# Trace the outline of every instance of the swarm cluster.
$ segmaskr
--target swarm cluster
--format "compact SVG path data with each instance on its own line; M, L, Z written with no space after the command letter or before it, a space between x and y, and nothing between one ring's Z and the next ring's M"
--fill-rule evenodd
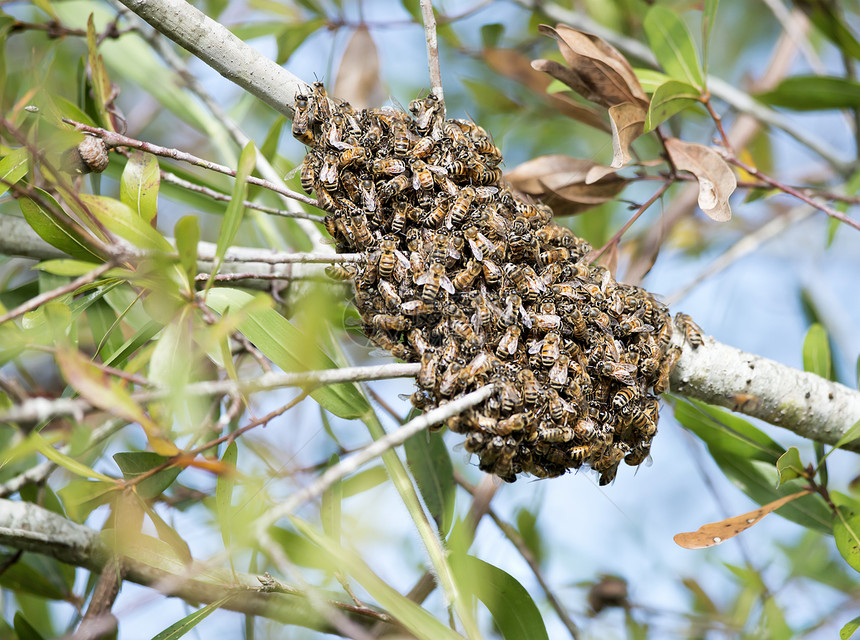
M498 166L503 157L484 130L469 120L445 120L434 95L411 102L408 112L387 108L356 111L347 103L334 103L318 82L309 96L297 95L293 134L310 148L300 173L304 190L316 193L321 207L329 213L325 223L340 252L361 252L367 258L354 266L329 268L331 277L352 280L364 331L373 342L403 360L422 363L412 403L420 409L431 408L492 382L496 391L486 402L447 422L449 429L466 435L466 448L479 456L481 469L512 483L520 472L549 478L586 464L599 473L601 485L611 482L621 461L637 466L647 458L658 421L658 393L664 392L680 350L670 346L672 323L666 308L643 289L616 282L605 268L587 261L591 246L551 220L551 210L518 197L502 179Z

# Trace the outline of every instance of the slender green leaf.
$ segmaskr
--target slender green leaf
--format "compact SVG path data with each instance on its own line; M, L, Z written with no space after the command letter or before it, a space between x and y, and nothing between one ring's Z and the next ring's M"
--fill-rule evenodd
M831 356L829 343L827 333L823 326L815 322L808 331L805 337L803 345L803 362L804 370L815 374L826 379L831 379Z
M685 24L675 11L663 5L653 5L646 14L643 25L652 50L666 73L675 79L688 83L700 89L704 86L701 68L696 50L690 34Z
M229 548L232 541L233 517L232 501L235 484L235 473L225 473L218 476L216 483L216 490L215 497L216 511L225 548ZM238 456L238 448L234 440L226 448L220 462L235 470Z
M833 519L833 533L838 551L849 565L860 573L860 503L849 496L835 492L831 492L831 498L837 506L837 512Z
M343 480L343 497L347 498L368 491L387 482L389 478L384 466L377 465L351 475Z
M338 480L321 495L320 516L324 532L335 542L340 543L342 535L342 510L343 488L342 481ZM339 461L339 456L333 454L330 459L330 466L336 465Z
M634 68L634 72L640 84L645 92L653 94L660 86L673 79L669 76L653 69L638 68Z
M803 476L804 472L804 468L800 457L799 450L795 447L791 447L777 460L777 467L779 483L781 484L790 480Z
M323 27L327 24L327 20L321 16L316 18L309 19L296 23L285 25L276 36L277 51L276 60L277 64L283 64L288 61L298 47L302 45L307 39L311 35Z
M484 48L497 48L505 30L505 25L501 23L490 23L482 26L480 31L482 44Z
M774 89L756 96L760 101L773 106L783 107L799 111L813 111L835 109L855 109L860 107L860 82L838 77L814 76L793 76L785 79Z
M540 565L545 554L543 540L541 536L541 532L537 525L537 518L536 514L528 509L523 508L518 510L516 516L516 527L525 544L531 552L538 564Z
M120 200L145 221L154 225L157 213L157 202L160 180L159 163L154 155L140 151L135 151L128 160L123 171L120 183Z
M137 477L167 462L171 458L151 452L139 451L135 452L122 452L114 454L113 458L126 480L133 480ZM182 469L175 466L161 470L136 484L137 495L144 500L152 499L157 497L172 484Z
M29 154L26 148L22 147L11 152L0 160L0 195L4 194L13 185L26 175L29 167Z
M219 232L216 250L215 260L207 287L210 287L217 272L220 267L226 252L233 242L241 224L245 209L244 201L246 200L248 189L247 179L253 170L256 162L256 149L253 142L249 141L242 152L237 169L236 178L231 200L226 212Z
M549 637L541 614L529 593L514 577L501 569L470 555L454 556L450 560L460 583L464 585L485 605L490 612L496 627L505 640L541 640Z
M798 0L795 4L807 14L814 25L844 53L860 61L860 43L851 32L844 19L838 12L840 3L832 3L813 0Z
M44 640L42 635L28 622L20 612L16 612L13 621L16 635L17 633L18 640Z
M712 29L716 19L716 15L719 3L719 0L705 0L705 4L703 9L702 22L703 54L704 75L706 79L709 62L710 38Z
M441 432L421 432L407 440L404 444L407 463L416 482L421 495L443 538L448 534L453 523L456 488L453 472L453 466Z
M373 599L396 619L404 627L416 637L422 640L462 640L461 636L450 629L425 610L395 590L373 572L359 555L342 547L327 536L316 531L305 522L294 517L290 519L298 530L312 542L320 547L334 559L342 570L350 575L370 594Z
M228 595L195 611L153 637L153 640L174 640L183 636L194 627L213 612L221 607L231 599L234 595Z
M841 628L839 634L840 640L848 640L853 637L858 628L860 628L860 615L847 623Z
M87 42L89 69L89 78L91 82L95 107L102 126L112 131L114 130L112 120L107 111L107 105L111 91L111 83L104 65L102 56L98 54L97 36L92 12L87 19Z
M177 222L174 228L174 233L177 250L180 258L180 263L188 279L189 287L193 287L194 279L197 274L197 250L200 237L200 230L197 216L193 216L189 215L182 218Z
M18 202L22 213L27 222L40 237L51 245L72 256L81 260L93 262L102 262L104 258L99 248L100 243L78 224L63 214L61 218L56 212L62 212L62 208L50 194L38 188L33 188L41 201L51 208L47 209L36 201L29 198L20 198Z
M113 482L113 478L97 472L89 467L52 447L38 432L33 432L30 436L37 451L56 464L70 472L83 477L101 480L107 482Z
M675 114L686 109L694 108L700 105L700 91L688 83L675 80L668 80L657 88L650 103L645 125L645 132L650 131Z
M284 371L291 371L336 368L336 364L294 326L274 309L255 309L240 323L239 330L263 353ZM370 406L354 384L336 384L315 389L309 394L322 406L335 415L348 419L360 417L369 410ZM254 300L256 296L239 290L219 286L209 291L206 301L208 306L222 315L229 309L238 310Z
M24 593L52 600L63 600L69 597L70 593L67 589L62 588L44 574L44 567L32 567L30 560L38 557L27 553L16 561L13 554L0 554L0 563L6 568L0 576L0 587L19 593Z
M106 229L129 242L133 245L140 248L160 251L169 254L175 252L171 244L156 230L126 205L118 200L106 197L80 193L79 198Z
M68 515L74 521L82 524L94 509L109 502L117 488L117 484L113 481L109 482L82 480L77 480L71 482L64 487L58 490L58 494Z

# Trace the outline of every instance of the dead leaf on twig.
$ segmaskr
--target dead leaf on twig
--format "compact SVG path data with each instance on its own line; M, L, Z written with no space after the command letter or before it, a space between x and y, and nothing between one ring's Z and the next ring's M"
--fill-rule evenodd
M360 26L354 32L343 55L333 90L333 95L340 99L347 101L356 109L376 107L380 105L383 98L383 90L380 80L378 51L367 26Z
M627 102L608 108L612 130L613 158L610 167L619 168L631 161L629 148L633 141L643 133L646 111L640 104Z
M556 216L573 215L587 210L614 199L627 185L628 181L615 175L611 175L590 184L586 183L586 177L593 168L599 166L588 160L574 158L560 154L552 154L532 159L516 167L504 176L515 189L543 201L553 209Z
M765 505L751 512L717 522L704 525L695 532L680 533L674 536L674 541L680 546L687 549L700 549L714 546L741 533L754 525L771 512L800 497L810 494L811 490L805 490L784 497Z
M731 210L728 200L738 184L735 175L721 155L709 147L695 143L687 143L674 138L669 138L664 142L671 160L677 169L690 172L695 175L699 184L698 204L702 211L712 219L719 222L731 220Z

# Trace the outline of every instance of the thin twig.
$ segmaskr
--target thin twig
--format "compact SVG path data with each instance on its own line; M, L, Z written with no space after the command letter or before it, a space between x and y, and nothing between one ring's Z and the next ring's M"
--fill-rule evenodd
M19 306L0 316L0 325L8 321L18 317L48 302L66 294L74 292L79 288L96 280L107 271L115 267L113 260L112 259L67 284L34 297Z
M142 141L97 127L93 127L67 118L63 118L64 122L73 126L78 130L90 133L99 137L109 146L113 147L122 146L141 150L158 156L165 157L184 162L233 177L236 175L236 171L227 166L212 162L174 148L169 148ZM314 199L276 184L267 180L249 176L247 182L270 190L284 196L318 208L320 204Z
M283 502L272 509L257 522L257 530L262 532L281 518L289 515L301 505L320 495L336 482L387 451L402 444L411 437L430 427L440 423L485 400L494 392L494 385L489 385L481 388L443 406L439 407L417 417L391 433L380 438L361 450L353 454L331 467L312 483L303 489L292 494Z
M438 44L436 28L436 22L431 0L420 0L428 58L429 74L431 86L431 92L438 100L442 118L445 118L446 113L439 60Z

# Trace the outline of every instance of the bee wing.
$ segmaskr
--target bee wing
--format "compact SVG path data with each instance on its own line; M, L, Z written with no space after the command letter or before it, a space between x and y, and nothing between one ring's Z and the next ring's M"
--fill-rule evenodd
M411 264L408 258L399 250L395 250L395 256L402 267L408 270L410 268Z
M414 281L416 285L421 285L433 282L433 275L428 271L415 277Z
M450 294L455 294L455 289L451 281L447 276L443 275L440 279L440 285Z
M421 182L419 172L413 170L412 175L412 186L413 190L417 191L421 189Z
M474 256L479 262L483 260L483 252L479 244L473 239L469 239L468 241L471 248Z
M523 323L526 327L530 329L533 325L532 319L530 315L521 303L519 306L519 312L522 318Z
M545 339L541 339L543 340L533 342L528 349L528 354L534 354L540 351L541 348L545 342Z

